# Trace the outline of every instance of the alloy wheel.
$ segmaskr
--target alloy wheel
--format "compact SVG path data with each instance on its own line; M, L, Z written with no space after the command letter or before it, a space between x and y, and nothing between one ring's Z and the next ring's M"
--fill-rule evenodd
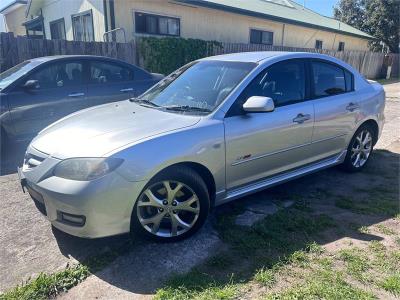
M351 150L351 163L355 168L359 168L363 166L367 161L372 150L372 144L373 142L371 133L366 129L363 130L359 132L359 133L354 140Z
M199 216L200 210L200 202L198 197L194 191L190 187L183 183L175 181L163 181L154 184L147 188L141 195L138 200L137 209L137 216L140 223L146 231L160 237L173 237L181 235L191 229L195 224Z

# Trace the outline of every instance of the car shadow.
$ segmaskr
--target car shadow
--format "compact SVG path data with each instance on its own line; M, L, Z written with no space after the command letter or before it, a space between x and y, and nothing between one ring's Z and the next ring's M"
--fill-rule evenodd
M103 281L111 288L115 287L137 294L152 294L164 285L167 279L173 274L187 272L212 257L224 253L228 249L236 247L235 240L245 239L249 231L248 227L235 227L234 235L229 242L229 228L221 229L221 223L228 216L232 217L242 213L255 201L270 202L278 207L279 211L302 210L298 203L307 202L307 207L311 207L313 212L308 216L313 216L323 214L333 219L336 225L319 233L305 237L302 241L281 248L272 244L264 248L266 260L253 261L247 271L239 275L237 280L244 282L251 280L258 269L273 266L282 257L288 257L296 251L305 248L307 244L313 241L323 245L327 245L348 237L361 241L381 240L381 237L360 231L359 228L370 226L392 218L399 210L399 154L384 150L376 150L363 172L350 174L343 172L336 167L310 175L240 199L234 202L215 208L211 214L207 223L197 234L186 240L175 243L158 243L140 240L132 244L108 266L97 272L94 266L94 275ZM128 236L94 240L78 239L54 230L54 234L61 252L86 264L89 251L92 255L107 254L104 248L114 251L131 241ZM232 265L210 270L210 280L227 277L227 282L233 278L228 276L232 271ZM235 256L235 261L248 260L252 250L251 245L245 245L247 253ZM288 199L293 200L294 206L285 207ZM277 258L268 253L278 253Z

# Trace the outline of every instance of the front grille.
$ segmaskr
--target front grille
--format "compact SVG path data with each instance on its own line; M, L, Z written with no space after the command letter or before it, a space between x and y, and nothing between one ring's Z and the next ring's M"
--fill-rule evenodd
M32 153L28 152L29 150L26 153L24 159L24 166L28 169L32 169L36 167L42 163L48 156L48 154L40 152L36 150L35 153Z

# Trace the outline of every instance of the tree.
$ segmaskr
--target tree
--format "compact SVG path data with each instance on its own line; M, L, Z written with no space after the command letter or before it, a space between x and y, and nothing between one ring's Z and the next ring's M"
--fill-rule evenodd
M390 51L395 53L399 53L400 13L400 0L340 0L338 4L334 9L334 17L339 20L363 31L366 32L377 39L369 43L372 50L378 51L382 49L380 42L381 40L388 46Z
M334 18L345 23L361 30L363 30L364 26L365 16L365 11L363 3L363 0L341 0L334 8Z

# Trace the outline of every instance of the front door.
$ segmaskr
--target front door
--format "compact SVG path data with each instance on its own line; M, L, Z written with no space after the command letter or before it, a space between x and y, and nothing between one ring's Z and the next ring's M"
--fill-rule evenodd
M259 180L263 178L295 168L312 160L309 151L311 144L314 119L314 111L313 104L306 100L308 92L306 88L305 63L301 60L290 60L272 65L262 72L254 79L239 97L228 113L225 119L226 161L226 184L228 190L237 187ZM259 113L244 113L241 106L251 96L264 96L273 98L276 107L273 112Z
M9 105L15 133L21 137L30 137L37 133L45 127L63 117L71 113L79 110L85 107L87 87L83 77L83 65L81 61L60 61L47 64L23 78L20 84L11 91L9 95ZM37 80L37 87L29 90L23 88L22 85L29 80Z

